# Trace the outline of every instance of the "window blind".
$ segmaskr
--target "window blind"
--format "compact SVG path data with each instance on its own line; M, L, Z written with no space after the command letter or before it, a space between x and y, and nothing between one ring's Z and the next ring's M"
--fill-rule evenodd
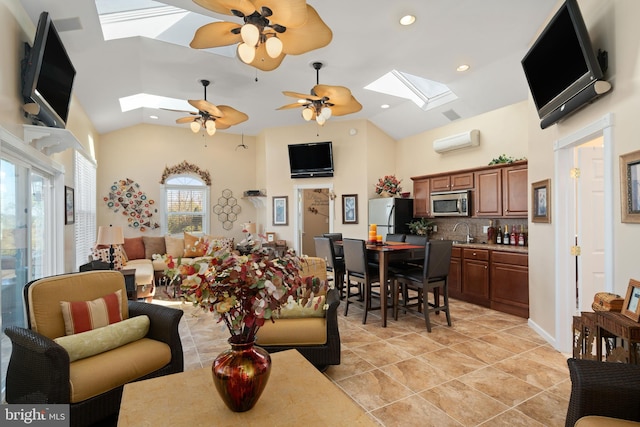
M75 184L75 235L76 251L75 256L76 270L79 266L88 262L88 258L91 253L95 243L97 226L96 219L96 168L94 163L76 150L74 159L75 169L75 174L74 178Z

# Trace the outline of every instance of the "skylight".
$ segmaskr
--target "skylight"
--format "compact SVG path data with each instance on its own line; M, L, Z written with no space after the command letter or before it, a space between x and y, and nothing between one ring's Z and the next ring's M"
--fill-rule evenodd
M134 37L144 37L183 46L188 48L196 29L204 25L218 21L214 18L189 11L152 0L95 0L103 35L105 41ZM230 57L235 57L235 46L227 46L213 49L205 49L204 51Z
M140 93L122 98L119 98L122 113L123 112L129 111L140 108L168 109L190 111L197 112L187 101L168 97Z
M422 109L426 111L457 99L457 96L444 84L395 70L393 70L366 86L365 89L403 98L411 100Z

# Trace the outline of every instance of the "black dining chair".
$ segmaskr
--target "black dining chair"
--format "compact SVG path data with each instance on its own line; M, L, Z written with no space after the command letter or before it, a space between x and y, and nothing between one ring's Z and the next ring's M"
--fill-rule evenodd
M411 256L403 260L391 263L389 268L395 273L406 271L408 269L413 269L417 267L422 268L424 261L424 250L412 252ZM414 302L418 302L421 297L421 293L415 292L409 292L406 286L403 286L400 290L402 294L402 298L403 304L414 304ZM428 236L423 235L407 234L404 243L412 245L420 246L424 248L428 240ZM438 295L438 289L434 290L434 295Z
M338 259L335 254L334 245L330 238L317 236L314 239L316 254L316 256L325 260L326 266L326 270L332 274L336 289L339 291L340 299L343 299L344 287L345 263L343 258Z
M397 233L389 233L391 234L387 234L385 239L386 241L397 242L405 242L406 236L405 234Z
M380 309L380 305L376 306L372 306L372 298L377 296L379 299L381 291L386 291L386 286L381 287L379 281L379 266L368 262L366 250L366 244L365 240L344 238L343 245L345 258L346 280L345 316L348 314L349 304L356 302L363 305L363 318L362 323L366 324L368 311ZM352 295L351 290L354 286L358 288L358 293ZM378 292L374 292L374 288L378 288Z
M451 326L451 321L448 294L448 276L450 268L452 248L452 240L434 240L426 242L425 246L423 267L394 272L393 299L394 320L398 315L398 293L411 289L419 294L415 305L408 304L406 299L403 303L403 309L412 311L415 306L418 312L422 311L428 332L431 332L431 325L429 313L443 311L445 312L448 326ZM434 292L434 303L429 302L428 291ZM440 296L442 296L442 305Z
M335 243L342 240L343 238L342 233L323 233L323 237L326 237L330 239L334 247L334 251L336 256L336 259L343 259L344 255L343 250L343 246Z

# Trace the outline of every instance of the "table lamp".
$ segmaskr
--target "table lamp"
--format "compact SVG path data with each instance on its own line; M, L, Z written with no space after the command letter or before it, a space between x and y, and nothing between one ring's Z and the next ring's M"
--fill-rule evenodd
M242 232L248 233L247 234L247 240L250 244L253 240L252 235L256 233L256 223L249 222L243 224L243 228Z
M112 271L114 268L114 245L124 244L124 239L122 227L118 226L100 226L98 230L98 234L96 244L99 245L107 245L110 247L109 256L109 266Z

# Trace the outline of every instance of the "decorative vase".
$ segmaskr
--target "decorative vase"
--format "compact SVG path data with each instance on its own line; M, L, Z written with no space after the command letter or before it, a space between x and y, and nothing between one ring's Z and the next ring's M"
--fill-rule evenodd
M244 412L249 410L256 404L266 385L270 374L271 366L271 359L269 353L261 347L254 345L256 341L248 342L238 342L238 336L233 336L228 341L232 348L225 351L216 357L212 366L213 381L219 394L228 408L235 412Z
M382 197L387 198L391 197L394 197L395 195L387 191L383 191L379 194L381 198Z

